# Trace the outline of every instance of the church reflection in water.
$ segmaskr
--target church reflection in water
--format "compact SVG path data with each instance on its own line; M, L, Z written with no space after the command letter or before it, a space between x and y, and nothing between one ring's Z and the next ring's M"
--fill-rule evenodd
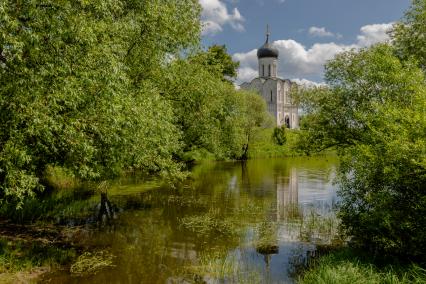
M276 209L276 221L281 221L295 219L300 217L299 208L299 200L298 177L298 172L296 167L291 167L287 175L281 175L277 176L276 181L276 196L277 200Z

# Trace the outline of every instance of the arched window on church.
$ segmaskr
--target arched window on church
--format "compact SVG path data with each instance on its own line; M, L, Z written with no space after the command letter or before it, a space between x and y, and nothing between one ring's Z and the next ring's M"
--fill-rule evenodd
M271 74L271 65L268 65L268 75L270 78Z
M265 74L265 67L266 66L262 65L262 75L264 78Z
M270 101L273 102L273 92L271 89L270 96Z

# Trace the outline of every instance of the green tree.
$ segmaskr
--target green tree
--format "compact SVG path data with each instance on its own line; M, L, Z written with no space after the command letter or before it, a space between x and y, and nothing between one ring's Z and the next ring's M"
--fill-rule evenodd
M192 59L192 60L202 64L213 72L217 72L221 75L223 80L230 82L236 78L239 65L239 62L233 61L232 56L228 54L227 49L225 45L211 45L207 51L196 54Z
M168 71L161 80L162 84L163 95L173 106L176 125L181 129L183 146L181 156L186 160L192 160L201 153L207 153L218 159L242 158L247 140L247 136L251 137L253 128L261 125L267 115L263 100L257 95L236 90L233 85L222 81L222 75L209 68L205 68L205 62L195 61L191 58L188 60L176 60L171 63Z
M179 151L179 129L175 126L172 105L161 96L153 78L163 72L168 57L180 55L182 51L196 47L199 41L200 24L199 20L200 8L197 0L174 0L114 1L110 0L76 1L67 0L25 1L8 0L0 2L0 141L0 200L13 201L20 205L25 198L43 189L42 175L48 165L58 165L70 169L73 174L83 179L106 179L118 174L122 169L139 169L149 172L160 172L173 176L179 175L179 164L173 160L174 153Z
M395 25L391 33L396 51L396 53L401 59L405 60L411 57L416 59L423 70L426 71L426 19L426 0L412 0L411 6L407 11L403 19Z
M307 115L303 132L304 140L302 144L306 149L313 150L336 147L341 157L339 178L341 186L340 193L342 200L340 215L344 231L359 243L377 251L424 258L426 249L426 234L423 228L426 221L426 193L424 185L426 181L426 115L426 90L424 74L416 65L416 61L402 61L394 55L393 47L382 44L371 48L347 52L339 55L326 66L326 79L328 87L306 91L301 97Z
M259 130L263 128L271 127L273 124L273 120L271 116L267 111L266 103L263 98L256 93L248 91L240 91L241 95L241 99L240 100L243 105L243 110L241 114L242 118L244 138L243 151L241 157L242 161L248 159L249 147L250 143Z

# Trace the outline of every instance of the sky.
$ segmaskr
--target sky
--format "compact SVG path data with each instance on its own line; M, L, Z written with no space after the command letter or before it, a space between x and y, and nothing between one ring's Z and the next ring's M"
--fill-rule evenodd
M391 28L393 23L401 19L410 4L410 0L198 0L203 8L202 19L204 26L202 36L202 42L205 47L215 44L225 45L234 59L240 61L240 67L236 84L251 80L257 76L257 62L256 51L265 41L266 24L270 24L271 40L280 53L279 60L279 77L298 81L302 83L323 83L323 67L327 60L332 59L337 53L353 48L360 48L388 40L387 31Z

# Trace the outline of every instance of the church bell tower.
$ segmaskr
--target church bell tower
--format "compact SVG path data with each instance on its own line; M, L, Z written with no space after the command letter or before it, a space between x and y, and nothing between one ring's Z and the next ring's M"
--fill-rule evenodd
M266 40L263 46L259 48L257 52L258 61L259 69L258 67L259 77L264 78L277 78L277 66L279 53L277 49L272 46L269 42L270 33L269 29L269 25L267 25Z

